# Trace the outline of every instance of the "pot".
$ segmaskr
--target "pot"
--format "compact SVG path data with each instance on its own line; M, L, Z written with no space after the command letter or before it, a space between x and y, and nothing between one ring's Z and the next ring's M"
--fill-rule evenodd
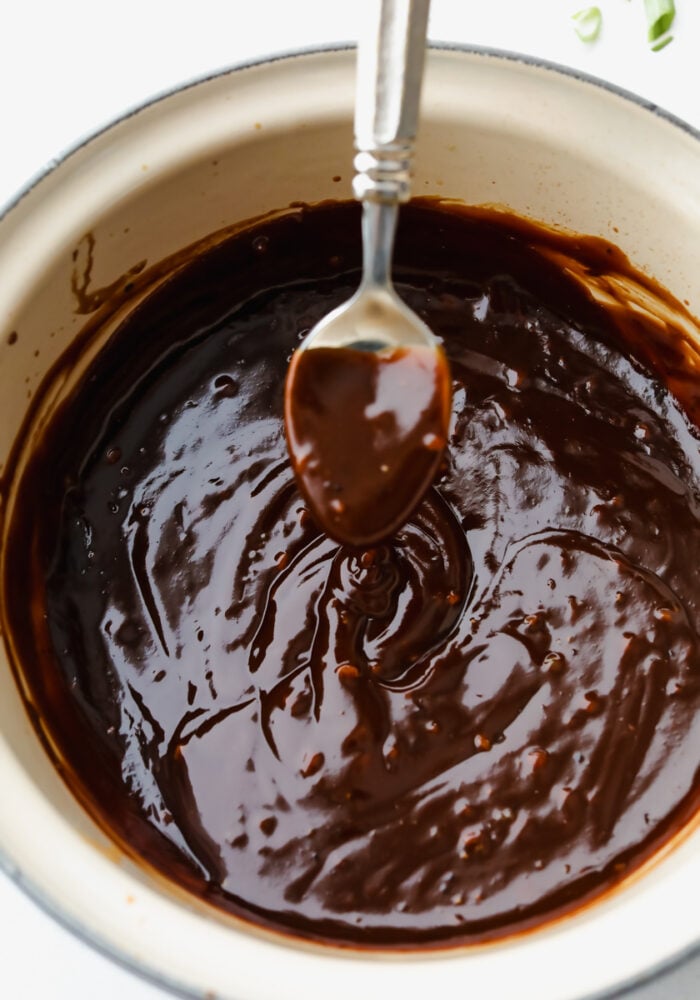
M273 1000L302 991L307 1000L398 994L409 1000L450 993L461 983L474 995L566 1000L606 996L675 962L700 947L700 927L689 915L689 904L700 892L700 829L697 824L619 888L573 914L494 944L416 953L382 954L314 946L261 930L200 903L122 854L75 800L51 762L29 719L4 646L0 653L0 775L6 807L0 813L0 852L5 867L41 904L94 945L147 976L186 995L249 1000ZM130 114L78 147L16 200L0 221L0 272L3 276L0 341L0 459L3 469L38 387L53 363L84 330L87 318L138 261L149 266L229 225L298 202L350 196L354 54L347 50L326 50L248 65L184 88ZM498 205L551 224L609 239L700 315L700 274L694 254L700 241L700 135L630 96L553 67L494 52L436 49L429 52L414 192Z

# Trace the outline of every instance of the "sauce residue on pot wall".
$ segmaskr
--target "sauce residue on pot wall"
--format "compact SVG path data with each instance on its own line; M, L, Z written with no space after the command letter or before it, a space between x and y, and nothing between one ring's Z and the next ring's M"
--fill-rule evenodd
M680 830L697 808L700 725L700 485L695 330L688 315L603 241L556 234L503 214L422 201L404 208L397 244L396 287L441 339L454 375L450 441L436 481L409 521L385 544L358 550L337 545L318 530L297 491L288 461L283 428L283 380L290 353L315 322L356 288L360 258L358 206L330 203L264 222L198 257L134 309L48 424L13 488L5 532L3 616L25 691L70 785L121 844L200 896L261 924L325 942L409 946L482 940L530 926L575 907L625 878Z

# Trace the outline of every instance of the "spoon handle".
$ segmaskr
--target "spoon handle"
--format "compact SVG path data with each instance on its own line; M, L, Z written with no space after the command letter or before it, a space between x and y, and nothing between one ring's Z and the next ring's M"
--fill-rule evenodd
M360 40L358 49L356 104L355 118L356 174L353 183L354 196L359 200L397 204L409 200L411 180L410 175L418 117L430 0L370 0L372 15L368 29Z

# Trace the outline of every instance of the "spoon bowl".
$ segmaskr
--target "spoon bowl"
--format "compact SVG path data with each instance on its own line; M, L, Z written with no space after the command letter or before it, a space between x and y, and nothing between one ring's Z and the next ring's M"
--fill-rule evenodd
M344 544L369 546L394 533L403 524L436 475L446 442L450 411L450 381L448 365L440 344L423 323L389 288L361 292L321 321L293 357L287 377L285 420L288 444L301 490L326 532Z

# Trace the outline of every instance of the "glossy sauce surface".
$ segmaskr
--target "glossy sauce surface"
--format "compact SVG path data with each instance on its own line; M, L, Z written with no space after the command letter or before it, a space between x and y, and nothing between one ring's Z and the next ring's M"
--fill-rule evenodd
M285 390L285 424L293 470L318 525L337 541L355 546L367 546L385 540L403 526L433 481L445 448L450 414L450 377L442 350L415 346L374 351L334 347L315 347L298 350L291 360Z
M190 264L133 312L42 436L20 485L5 559L4 610L35 712L50 733L68 781L121 842L201 897L262 924L323 941L410 946L481 939L523 928L576 905L626 876L681 826L697 808L700 734L700 466L697 431L658 377L672 367L676 386L691 386L682 351L637 323L620 328L551 257L567 249L593 274L604 274L611 253L601 241L567 240L507 218L418 203L404 208L397 243L396 287L442 340L451 365L453 397L448 448L436 482L409 520L388 542L361 550L341 546L319 531L298 492L288 460L283 425L283 382L290 354L314 323L357 287L360 221L354 205L324 205L265 223ZM645 353L645 365L629 349L636 336Z

